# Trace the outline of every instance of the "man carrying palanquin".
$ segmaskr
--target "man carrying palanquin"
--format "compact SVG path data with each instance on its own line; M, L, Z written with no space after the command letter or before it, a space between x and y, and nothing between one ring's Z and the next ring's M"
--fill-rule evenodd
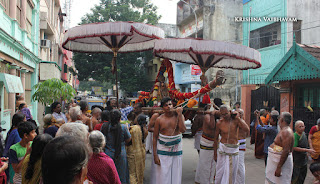
M213 149L214 142L215 120L215 113L218 111L213 111L209 113L211 114L206 114L203 119L202 134L200 141L200 149L199 160L196 172L195 181L196 184L212 184L214 181L215 168L214 153L214 147ZM211 106L207 105L204 110L207 111L209 110Z
M214 157L217 162L216 166L216 170L215 183L219 183L223 184L228 183L236 183L238 168L239 161L239 157L238 130L241 129L245 131L249 131L249 128L246 123L236 116L236 112L231 112L229 106L222 105L220 108L220 119L216 125L214 147ZM219 134L221 137L219 145L219 150L218 145Z
M156 184L181 184L182 174L182 137L181 133L185 132L186 128L184 123L185 119L182 113L183 108L179 107L174 111L171 110L173 109L172 100L168 97L166 97L161 100L161 106L165 114L160 115L156 120L154 129L153 146L154 161L156 165Z

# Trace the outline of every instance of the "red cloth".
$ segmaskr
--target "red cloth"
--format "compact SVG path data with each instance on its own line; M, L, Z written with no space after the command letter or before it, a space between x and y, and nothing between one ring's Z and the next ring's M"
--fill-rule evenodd
M320 131L316 128L318 127L316 125L312 127L309 133L309 134L313 135L315 132Z
M0 184L6 184L7 182L7 177L5 171L4 171L0 173ZM2 168L3 164L1 160L0 158L0 165Z
M88 168L88 171L87 176L89 180L90 181L91 181L95 184L121 184L121 182L117 171L114 163L112 159L104 153L100 152L99 154L93 154L89 160L87 168Z
M97 124L96 124L93 130L97 130L100 131L103 124L104 123L99 123Z

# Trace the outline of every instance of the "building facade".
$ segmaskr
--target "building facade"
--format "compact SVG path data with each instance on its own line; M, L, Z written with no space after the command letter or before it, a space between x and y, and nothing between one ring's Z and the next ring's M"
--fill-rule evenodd
M195 37L197 33L197 38L209 40L218 40L232 42L241 44L242 34L242 23L234 22L234 17L242 16L242 7L243 5L241 0L217 0L213 1L209 0L186 0L185 2L179 1L177 5L177 16L178 36L183 38L186 37ZM241 71L239 71L228 69L223 69L227 79L226 83L221 87L215 88L210 95L211 98L221 98L225 104L231 105L240 100L240 83L242 75ZM218 69L210 68L206 73L208 80L213 80ZM191 77L189 82L185 84L182 84L182 88L191 89L191 84L195 84ZM180 64L175 67L186 68L186 64ZM197 16L197 24L196 22L195 13Z
M32 86L38 83L38 63L40 62L39 53L39 12L40 4L39 0L1 0L0 3L0 62L1 72L0 81L1 109L1 127L4 129L9 130L11 125L11 118L16 111L16 107L15 103L17 95L24 96L26 102L35 120L37 121L37 102L31 100L31 97L34 92ZM3 134L5 137L6 133Z
M251 21L242 21L243 25L243 44L259 50L261 54L261 61L262 67L258 69L243 71L242 90L242 103L245 110L245 116L247 121L249 121L252 101L251 100L251 91L265 84L265 79L277 65L279 62L293 45L293 34L295 34L296 43L310 45L320 45L320 39L319 35L320 29L319 24L320 10L319 12L320 3L316 1L312 1L286 0L282 1L274 0L243 0L243 17L250 17ZM273 86L279 88L279 84L274 82Z

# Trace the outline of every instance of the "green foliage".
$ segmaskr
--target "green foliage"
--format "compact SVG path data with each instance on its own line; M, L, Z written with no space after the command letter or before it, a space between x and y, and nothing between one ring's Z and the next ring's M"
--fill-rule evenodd
M99 5L96 5L92 10L92 12L83 17L81 24L84 24L97 22L120 21L127 21L142 22L154 25L157 24L160 18L157 14L157 7L150 3L150 0L101 0ZM146 52L130 53L119 53L117 58L118 78L121 89L128 93L132 92L136 92L140 90L149 90L152 85L147 83L148 79L145 65L146 61L150 61L153 58L151 50ZM113 54L104 54L74 53L73 59L79 72L78 75L80 81L88 80L90 77L101 82L107 82L115 84L115 77L111 72L111 63Z
M32 87L35 89L35 93L31 96L33 101L38 101L45 105L47 105L53 103L54 101L67 100L69 101L73 99L76 94L76 91L67 83L65 83L61 80L56 78L52 78L47 80L43 82L40 82Z

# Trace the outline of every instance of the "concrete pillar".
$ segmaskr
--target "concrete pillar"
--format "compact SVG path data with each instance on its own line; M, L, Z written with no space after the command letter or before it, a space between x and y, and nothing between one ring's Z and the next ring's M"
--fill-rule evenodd
M241 85L241 107L244 111L244 119L246 123L250 122L251 112L251 91L256 89L256 85L252 84L248 84L250 85Z
M10 0L9 3L9 14L12 19L16 19L16 15L17 5L17 0Z
M285 112L289 112L293 117L293 109L289 107L292 107L294 105L293 100L293 96L291 83L290 81L286 81L284 82L280 82L280 112L278 113ZM293 122L291 122L290 127L293 128Z
M11 111L11 118L14 115L15 111L16 94L14 93L9 93L8 96L8 107ZM16 70L20 67L16 66L18 65L12 64L11 63L9 73L12 75L16 76Z
M23 87L24 93L20 95L23 96L25 99L25 76L28 71L29 70L27 70L23 68L23 69L20 70L21 74L20 78L21 78L22 85Z
M21 3L21 20L20 25L23 30L26 30L26 18L27 4L27 0L22 0Z

